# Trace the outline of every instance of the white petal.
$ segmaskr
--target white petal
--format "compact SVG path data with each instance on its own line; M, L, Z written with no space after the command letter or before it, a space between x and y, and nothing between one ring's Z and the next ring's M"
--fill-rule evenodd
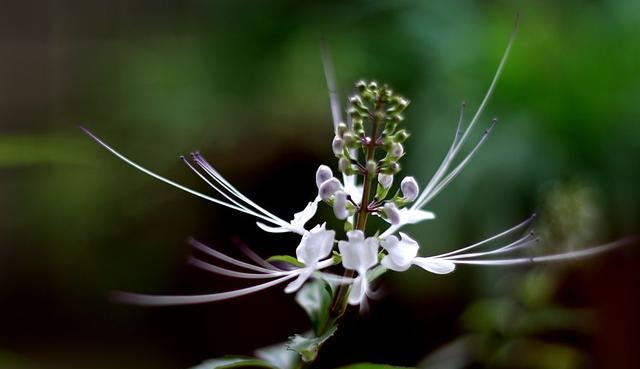
M324 224L322 226L318 226L303 235L300 243L296 249L296 255L298 260L308 266L315 266L319 260L325 258L330 254L333 247L333 243L335 236L335 231L331 230L326 230Z
M402 240L399 241L395 236L389 237L382 242L381 246L387 250L388 256L394 264L406 269L410 266L412 261L417 255L419 248L418 243L404 233L400 233Z
M368 282L364 274L358 276L354 281L349 294L348 299L348 303L351 305L360 305L363 301L365 299L368 286Z
M423 257L418 257L413 260L414 264L430 272L437 274L447 274L453 272L455 269L455 265L453 262L446 260L438 259Z
M256 222L256 225L261 229L266 232L273 233L286 233L291 232L291 230L287 228L281 226L277 227L269 226L261 222Z
M388 254L387 256L386 256L382 259L381 264L383 266L387 268L388 269L393 270L399 272L405 271L412 265L411 263L401 264L396 263Z
M312 268L304 268L304 270L300 272L300 274L297 279L296 279L287 285L284 291L289 294L290 293L296 292L306 281L312 274L315 270Z
M316 214L318 205L318 199L308 203L306 207L302 211L295 213L293 218L290 224L291 224L292 228L303 229L305 224Z
M435 214L433 212L421 210L407 208L399 209L400 217L400 224L414 224L426 220L430 220L435 218Z
M378 240L372 237L365 239L363 233L360 231L357 230L348 232L349 241L340 241L338 245L342 258L342 263L344 268L354 270L366 270L375 265L377 262Z

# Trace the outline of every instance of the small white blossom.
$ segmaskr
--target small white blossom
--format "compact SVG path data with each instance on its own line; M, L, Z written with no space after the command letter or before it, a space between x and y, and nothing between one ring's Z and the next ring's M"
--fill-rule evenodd
M297 291L304 283L318 268L318 263L323 259L329 256L333 248L333 244L335 237L335 231L331 230L326 230L326 225L322 224L315 227L308 232L304 234L299 244L296 249L296 256L298 260L305 265L304 270L299 274L298 278L289 284L285 289L285 293L291 293Z
M363 302L368 291L368 281L366 277L367 270L377 264L378 240L372 237L365 239L363 231L358 230L355 230L347 232L348 241L338 241L338 247L342 257L342 264L345 269L355 270L359 275L355 280L348 298L349 305L357 305Z
M430 272L438 274L447 274L455 270L455 265L452 261L421 257L417 257L419 246L417 242L405 234L400 231L401 240L394 236L390 236L381 243L381 246L389 253L382 259L381 264L388 269L401 272L406 270L412 265L416 265Z

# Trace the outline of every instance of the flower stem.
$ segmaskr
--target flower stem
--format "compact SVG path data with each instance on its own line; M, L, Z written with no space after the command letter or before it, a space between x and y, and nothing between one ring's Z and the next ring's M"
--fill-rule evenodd
M347 301L350 285L346 284L341 284L333 298L329 308L329 317L321 327L318 332L318 337L324 334L330 329L337 324L344 314L348 305ZM376 172L365 171L363 183L363 190L359 208L357 213L356 230L365 231L368 214L369 210L368 205L371 197L373 180L376 176ZM366 158L365 167L367 162L375 159L375 154L377 146L377 138L378 132L381 122L377 119L373 119L370 139L366 147ZM298 368L303 369L309 368L314 363L301 361ZM349 278L353 278L355 274L353 270L345 270L344 277ZM379 100L376 104L376 111L379 110L382 104ZM378 116L378 113L373 116Z

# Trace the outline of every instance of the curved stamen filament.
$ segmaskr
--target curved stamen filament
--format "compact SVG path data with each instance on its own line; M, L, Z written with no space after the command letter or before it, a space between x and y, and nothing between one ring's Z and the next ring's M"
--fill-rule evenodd
M115 292L111 295L113 300L131 304L151 306L159 306L180 305L206 303L225 300L234 298L254 293L271 287L280 284L297 276L297 274L290 274L265 283L249 287L231 291L218 293L197 295L151 295L122 292Z
M532 214L531 216L524 221L498 234L468 246L453 251L438 255L432 257L435 258L443 258L464 252L483 245L490 242L500 238L504 237L513 233L518 230L522 229L532 223L536 216L536 214Z
M298 271L283 272L265 273L249 273L236 271L225 268L212 264L203 261L193 257L188 258L188 263L194 266L207 271L222 275L236 278L251 279L266 279L279 277L284 275L288 275L295 272L297 273Z
M264 268L251 264L238 260L211 248L192 238L187 241L193 246L193 247L207 254L225 262L248 269L263 273L270 274L276 274L280 272L278 272L270 269Z

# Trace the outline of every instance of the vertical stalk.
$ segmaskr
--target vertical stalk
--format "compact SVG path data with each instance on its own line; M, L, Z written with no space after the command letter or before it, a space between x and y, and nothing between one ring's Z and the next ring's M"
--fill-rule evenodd
M333 298L329 310L329 317L324 324L319 330L318 335L323 335L332 327L336 325L346 311L349 288L349 284L341 284ZM374 172L365 171L363 183L363 190L359 208L357 213L356 230L365 231L368 214L368 207L370 200L372 189L373 180L377 174ZM372 127L370 139L366 146L366 155L365 167L367 167L366 163L375 159L376 143L379 127L381 123L378 117L378 111L382 105L379 100L375 106L376 110L372 117ZM313 362L304 363L306 362L300 361L299 369L309 368ZM345 278L351 278L355 275L353 270L346 270L344 274Z

